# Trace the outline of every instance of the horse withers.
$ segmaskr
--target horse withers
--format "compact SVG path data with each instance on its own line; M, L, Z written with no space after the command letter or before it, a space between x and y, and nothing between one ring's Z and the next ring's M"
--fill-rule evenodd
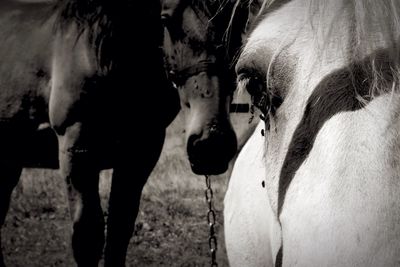
M243 159L237 162L225 201L226 229L228 255L232 266L395 266L399 265L400 235L400 156L400 121L399 117L400 99L399 89L400 51L399 30L400 5L398 1L385 0L381 1L304 0L280 1L265 1L264 9L244 48L236 66L239 87L247 90L253 97L254 103L265 115L265 136L261 142L256 131L243 155ZM251 235L247 234L243 213L247 214L247 220L252 220L251 225L262 225L270 230L251 228ZM243 193L242 188L263 189L267 198ZM264 166L248 176L243 172L255 160ZM244 213L247 205L243 205L243 200L253 204L256 212L264 215ZM246 255L241 254L241 245L256 242L252 251L248 250ZM262 258L264 262L251 265L254 257ZM264 144L263 157L259 156L260 144ZM242 220L241 226L235 223ZM257 234L261 241L254 238ZM241 259L242 265L236 264Z
M169 72L169 77L173 82L180 95L181 106L186 122L187 153L193 172L197 174L219 174L226 171L229 163L237 151L237 141L229 117L229 108L235 86L235 79L233 67L234 58L241 45L241 35L245 27L247 19L247 13L238 13L231 22L231 15L235 7L235 3L231 1L205 1L193 0L187 1L163 0L162 17L165 26L164 47L166 67Z
M97 266L105 246L104 256L105 266L124 266L127 246L133 231L142 189L160 154L165 136L165 129L179 111L179 98L166 79L161 48L162 34L159 0L134 2L135 1L78 0L31 2L4 0L0 3L0 165L2 173L0 180L0 225L2 225L8 209L11 193L18 181L22 168L28 166L60 168L62 176L67 180L71 214L73 221L72 247L77 266ZM99 171L106 168L114 168L107 225L107 238L104 232L105 224L98 191ZM4 266L3 258L0 252L0 266Z

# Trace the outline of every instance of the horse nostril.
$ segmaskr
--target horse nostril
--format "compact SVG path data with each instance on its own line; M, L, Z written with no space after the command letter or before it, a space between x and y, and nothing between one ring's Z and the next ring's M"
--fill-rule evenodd
M237 143L236 142L236 136L234 132L228 131L221 131L221 129L215 126L213 126L208 128L208 134L193 134L188 138L187 147L187 151L190 158L199 160L202 159L206 161L213 158L219 158L218 154L225 158L229 158L236 150Z
M218 129L217 125L214 124L210 126L209 129L210 134L212 134L216 133Z
M202 134L202 133L198 134L191 134L188 139L187 144L187 150L189 155L192 155L193 153L193 152L200 141Z

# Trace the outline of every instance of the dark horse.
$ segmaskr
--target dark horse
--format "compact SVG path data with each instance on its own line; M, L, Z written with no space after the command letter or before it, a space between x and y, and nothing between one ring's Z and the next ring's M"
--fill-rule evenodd
M11 192L16 185L23 167L60 168L61 175L67 180L73 227L72 246L75 260L79 266L97 266L105 244L105 266L124 266L127 246L133 230L142 189L160 154L164 140L166 126L172 121L179 109L179 98L166 79L161 48L162 32L159 0L134 1L130 0L67 0L58 2L24 3L13 0L0 0L0 160L0 227L4 222L9 204ZM100 169L114 168L107 226L107 238L104 233L105 223L99 199L98 184ZM0 266L4 266L3 257L0 252Z
M181 106L186 118L186 125L187 151L193 172L200 174L219 174L226 171L229 163L237 151L237 141L229 119L229 108L235 87L234 58L240 49L242 42L242 35L246 27L249 13L247 7L247 3L241 2L236 5L236 1L226 0L205 1L201 0L163 0L162 17L165 28L164 44L166 67L169 71L169 77L173 82L180 95Z

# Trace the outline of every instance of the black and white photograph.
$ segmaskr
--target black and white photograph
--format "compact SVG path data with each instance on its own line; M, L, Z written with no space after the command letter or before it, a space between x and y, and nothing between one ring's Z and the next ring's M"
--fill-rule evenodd
M400 266L400 0L0 0L0 267L150 267L154 266L183 267L209 266L214 267L351 267Z

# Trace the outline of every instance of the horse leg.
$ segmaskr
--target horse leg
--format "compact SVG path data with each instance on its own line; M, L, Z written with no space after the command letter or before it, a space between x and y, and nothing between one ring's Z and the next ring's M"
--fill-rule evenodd
M9 208L10 200L12 192L19 180L22 168L23 167L19 166L7 163L8 164L0 164L0 168L2 172L2 176L0 179L0 267L4 267L5 266L2 253L1 246L1 227L3 226L7 212Z
M138 137L133 136L131 139L136 140L140 140L141 144L124 145L124 149L120 150L117 164L114 168L109 205L109 215L107 225L107 238L105 252L105 267L118 267L125 266L125 262L126 254L130 239L133 233L135 222L138 212L142 190L148 178L160 156L165 137L165 129L157 131L151 131L151 135ZM128 159L123 157L125 157L133 152L138 156ZM134 158L139 160L133 168L132 161ZM135 177L128 177L133 175Z
M58 136L60 147L60 172L67 182L71 216L73 221L72 246L74 258L78 266L97 266L102 254L102 250L104 245L104 219L100 203L100 199L98 187L99 177L99 170L93 159L93 155L87 148L87 141L84 137L81 123L77 123L67 128L64 134Z

